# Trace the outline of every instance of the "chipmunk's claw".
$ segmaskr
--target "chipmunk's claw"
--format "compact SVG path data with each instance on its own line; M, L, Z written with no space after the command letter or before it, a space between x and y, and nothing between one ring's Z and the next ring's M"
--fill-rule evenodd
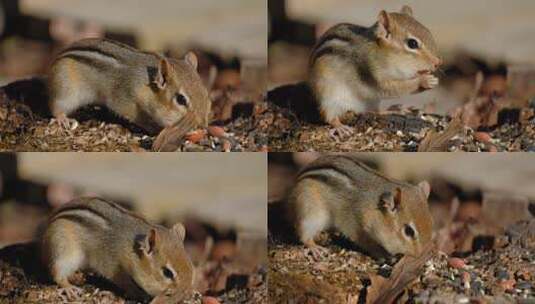
M319 260L323 259L328 253L330 251L326 248L322 246L318 245L315 245L311 246L307 246L308 249L310 253L314 260Z
M353 128L349 126L341 124L342 125L337 126L333 128L329 131L329 136L337 141L341 139L347 138L351 136L354 132Z
M71 286L59 288L60 295L66 303L67 302L71 302L77 299L82 295L84 291L82 288L75 286L71 285Z
M55 122L60 126L61 130L66 131L64 132L69 133L77 128L79 124L75 119L71 119L64 115L59 115L55 118Z
M317 245L313 239L304 242L306 248L310 253L314 260L320 260L329 253L327 248L320 245Z

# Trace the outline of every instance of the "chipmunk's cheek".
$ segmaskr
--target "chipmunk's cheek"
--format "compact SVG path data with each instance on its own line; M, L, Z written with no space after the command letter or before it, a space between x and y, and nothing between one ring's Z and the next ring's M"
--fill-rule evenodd
M404 65L400 66L400 68L399 75L401 79L410 79L414 78L418 76L418 68L415 66L408 64L406 65Z
M161 123L164 127L168 127L173 125L180 121L180 120L184 115L183 111L175 110L174 111L170 111L162 115Z

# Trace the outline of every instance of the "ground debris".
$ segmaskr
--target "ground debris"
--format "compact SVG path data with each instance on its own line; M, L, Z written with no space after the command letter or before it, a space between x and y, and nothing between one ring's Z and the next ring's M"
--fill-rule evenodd
M348 114L346 121L348 125L354 128L355 132L348 138L338 141L334 140L330 135L330 125L306 122L299 120L291 111L269 103L267 110L273 118L272 126L267 132L270 144L270 151L302 151L335 152L411 151L417 151L426 136L430 132L442 134L453 123L451 118L434 114L428 114L416 109L408 109L375 113ZM465 132L460 132L455 136L448 134L448 138L441 149L448 151L465 151L476 152L489 150L486 144L477 140L472 129L466 127ZM502 150L510 150L506 143L499 145ZM460 131L456 123L453 129ZM519 124L518 128L528 128Z
M449 141L456 136L460 135L464 128L462 121L458 118L454 118L450 123L448 127L442 133L438 133L434 130L430 130L425 136L421 142L418 148L418 152L447 152L449 147Z
M427 261L433 257L436 253L435 244L430 243L419 256L405 256L395 265L389 278L387 279L378 275L370 275L371 286L368 292L366 302L372 304L393 303L409 284L420 276Z

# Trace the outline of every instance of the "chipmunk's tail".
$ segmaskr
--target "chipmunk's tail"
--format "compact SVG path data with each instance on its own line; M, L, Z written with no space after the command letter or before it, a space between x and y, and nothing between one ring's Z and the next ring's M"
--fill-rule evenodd
M300 83L281 86L274 89L268 92L268 102L274 104L279 107L287 109L300 120L312 123L321 123L321 116L317 104L314 99L312 91L306 82L300 82Z
M24 104L30 109L32 113L42 117L51 117L52 115L48 104L47 77L34 77L31 78L19 80L9 83L4 86L0 87L0 102L4 102L6 103L10 102L14 104Z

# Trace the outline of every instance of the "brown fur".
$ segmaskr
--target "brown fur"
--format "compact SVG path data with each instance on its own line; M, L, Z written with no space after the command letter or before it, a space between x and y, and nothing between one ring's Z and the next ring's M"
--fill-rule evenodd
M427 197L423 186L416 186L392 179L360 163L356 157L350 154L341 155L324 155L308 165L299 173L296 184L289 197L290 215L296 226L296 230L302 242L306 244L314 244L313 238L321 231L332 227L338 230L372 256L394 255L399 253L406 254L417 254L431 238L432 228L432 220L427 203ZM390 193L397 204L396 210L384 209L381 198ZM413 225L418 237L413 239L404 235L405 225Z
M151 133L159 132L162 128L174 125L189 111L196 113L198 125L202 127L208 125L211 103L208 92L197 72L197 64L195 54L189 53L184 60L169 59L155 53L143 52L114 41L103 39L86 39L76 42L59 54L51 66L49 72L49 91L51 112L58 118L71 114L79 108L91 104L102 104L120 116L136 124ZM186 96L189 102L185 104L175 103L174 98L178 93Z
M150 223L140 216L114 203L100 199L87 197L77 199L61 207L50 216L46 229L43 234L41 246L42 259L47 267L56 283L65 288L71 288L70 277L77 270L90 270L103 276L125 291L129 297L142 298L147 295L154 296L169 292L175 293L190 291L193 279L193 267L183 247L184 231L182 225L178 224L170 229ZM166 277L161 270L166 266L176 275L171 279Z
M309 84L325 121L332 124L347 111L359 112L376 111L380 100L416 93L429 89L438 84L438 79L430 74L442 63L438 53L438 48L430 31L424 26L412 17L412 10L405 6L400 13L381 12L376 23L370 27L364 27L347 23L343 23L336 25L323 34L311 52L310 63ZM408 38L419 40L419 49L408 49L407 44Z

